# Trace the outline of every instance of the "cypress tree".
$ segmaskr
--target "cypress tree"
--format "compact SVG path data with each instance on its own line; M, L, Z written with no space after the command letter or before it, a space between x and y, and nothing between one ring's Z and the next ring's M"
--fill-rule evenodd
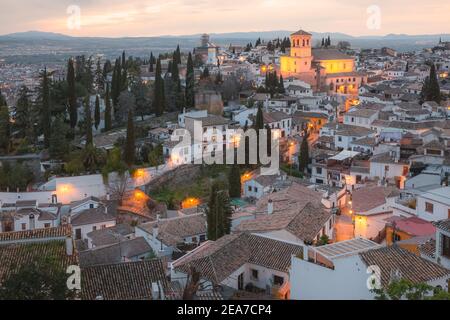
M162 71L161 66L161 62L160 58L158 58L156 66L155 78L154 93L153 109L157 116L161 116L164 112L165 108L165 97L164 82L161 75Z
M430 101L434 101L439 104L441 101L440 87L439 84L434 63L431 66L429 80L428 89L427 100Z
M211 189L210 199L208 203L207 214L207 223L208 227L207 230L208 240L216 240L220 238L225 235L230 233L231 225L231 220L232 210L230 204L229 196L227 190L220 190L218 183L214 183Z
M100 104L99 97L100 96L96 95L95 105L94 116L94 123L96 130L98 129L100 122Z
M284 94L286 92L285 89L284 84L284 80L282 75L280 75L280 77L278 85L278 91L280 94Z
M123 69L126 69L126 55L124 50L122 53L122 62L121 64Z
M10 144L11 142L10 140L11 128L9 110L5 103L4 105L0 105L0 148L4 150L8 153L10 148Z
M64 120L61 116L57 116L54 120L52 124L52 134L50 138L49 151L52 158L62 159L66 156L69 151L67 140L66 141L67 126L64 122Z
M258 108L256 116L256 120L254 124L254 129L258 131L257 132L258 134L259 130L264 128L263 111L261 105L258 105Z
M109 83L107 83L105 97L105 131L107 131L111 130L112 125L111 120L112 122L112 118L111 111L112 111L111 107L111 103L109 89Z
M309 161L309 153L308 138L308 134L306 133L303 138L300 148L299 163L299 170L304 173L307 168Z
M0 92L0 106L7 106L7 102L5 98L1 92L1 89Z
M177 45L177 48L175 52L174 59L175 57L174 62L177 64L181 64L181 53L179 45Z
M92 118L91 114L90 101L89 96L86 96L84 103L85 107L85 121L86 141L86 147L93 145L93 141L92 124Z
M152 51L150 55L149 66L150 64L149 68L149 72L154 72L154 57Z
M187 65L186 86L186 94L185 92L186 106L189 108L194 108L195 106L195 80L194 67L191 53L189 53Z
M51 117L50 94L50 86L48 76L48 74L45 67L40 76L41 77L40 90L39 88L40 93L41 121L41 125L42 131L44 135L44 143L46 147L49 147L50 138L51 134Z
M131 108L130 108L128 112L127 130L126 137L125 153L124 158L125 162L128 166L132 166L134 164L135 156L135 138L134 131L133 112Z
M120 93L128 89L128 76L127 69L123 69L121 77L119 96L120 96Z
M30 143L32 141L33 129L34 126L32 105L31 105L29 89L26 86L22 86L19 92L18 98L14 110L14 115L15 125L20 129L21 135L27 137Z
M210 77L210 75L209 68L207 67L205 67L201 76L201 79L206 79Z
M176 60L176 54L174 54L172 66L171 73L172 80L176 83L180 81L179 73L178 62Z
M240 198L241 196L241 178L240 169L238 165L234 164L231 169L228 178L229 189L229 193L230 197L235 198Z
M77 123L77 100L76 96L75 77L75 72L74 68L73 59L70 58L68 62L67 80L68 88L68 102L69 108L70 126L73 130L76 127Z

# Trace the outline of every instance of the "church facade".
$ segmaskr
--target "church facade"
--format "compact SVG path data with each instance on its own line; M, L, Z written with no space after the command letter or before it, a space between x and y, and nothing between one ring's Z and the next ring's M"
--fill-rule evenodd
M367 82L367 75L356 71L355 60L352 56L347 55L336 49L330 48L312 48L312 34L301 30L291 35L291 47L290 54L280 58L280 71L284 78L293 77L309 83L316 91L326 92L330 94L351 95L357 95L360 86Z

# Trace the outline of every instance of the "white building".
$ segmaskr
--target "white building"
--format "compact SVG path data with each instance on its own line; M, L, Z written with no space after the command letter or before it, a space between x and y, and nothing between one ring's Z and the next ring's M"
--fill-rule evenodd
M382 247L371 241L359 238L315 248L306 247L302 257L292 257L292 264L290 273L291 283L291 298L297 300L370 300L375 298L375 294L371 289L377 285L381 288L386 287L392 279L403 278L415 283L420 283L424 282L434 287L439 286L446 291L448 287L448 280L450 276L450 271L436 264L407 251L397 246Z
M417 202L416 206L417 216L422 219L429 221L438 221L446 219L450 219L450 187L438 187L438 188L429 190L425 190L421 192L417 195Z

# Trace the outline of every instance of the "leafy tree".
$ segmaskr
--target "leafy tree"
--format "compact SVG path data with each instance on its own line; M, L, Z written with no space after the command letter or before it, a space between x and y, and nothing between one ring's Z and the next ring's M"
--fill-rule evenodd
M63 159L69 151L69 145L66 138L68 130L66 123L64 123L64 120L60 115L53 120L52 125L52 133L50 139L49 152L51 157L55 159Z
M131 92L127 91L123 91L120 95L118 104L117 109L115 113L115 117L116 123L120 125L124 125L127 119L128 114L130 109L134 111L136 107L136 99L135 97Z
M135 149L136 151L135 144L134 124L133 117L133 112L130 108L128 115L127 128L126 141L125 150L125 154L124 156L125 162L128 166L132 166L134 164L135 158Z
M84 172L85 169L83 163L82 155L82 151L77 151L69 153L68 160L64 166L64 170L67 174L72 175L79 175Z
M93 144L88 144L85 148L81 153L81 161L83 164L84 169L88 172L96 172L101 166L105 164L105 156L103 152L95 147Z
M13 110L14 112L14 124L20 131L21 137L27 137L30 142L33 138L34 114L30 98L30 94L29 90L26 86L22 86L19 92L16 104Z
M374 299L379 300L446 300L450 300L450 294L444 291L440 288L435 288L425 283L413 283L406 279L399 279L390 283L387 287L379 289L372 289L371 291L376 295Z
M299 163L299 169L301 172L305 172L309 163L309 153L308 138L308 134L306 133L303 138L300 148Z
M328 244L329 242L329 237L325 234L321 236L317 244L317 246L323 246Z
M227 190L220 190L219 184L217 182L212 185L210 198L207 209L208 239L211 240L216 240L221 237L225 235L230 233L231 223L231 216L233 212L230 205L230 201L229 196Z
M106 161L106 163L102 170L102 174L104 178L107 178L109 173L113 172L117 172L122 175L127 169L127 165L123 162L121 149L118 147L114 147L113 149L109 151Z
M98 129L100 122L100 104L99 97L100 96L96 95L95 105L94 116L94 124L96 129Z
M105 120L105 131L107 131L111 130L112 126L112 111L110 95L109 88L109 83L107 83L105 97L105 116L104 114Z
M131 90L135 98L136 104L136 111L137 115L141 116L141 119L144 120L144 116L150 113L150 89L146 84L141 81L136 81L131 88Z
M7 106L7 102L6 99L1 92L1 89L0 92L0 106Z
M187 65L186 84L186 94L185 92L186 106L189 108L194 108L195 106L195 79L194 66L191 53L189 53Z
M239 165L234 164L231 169L228 177L229 193L230 197L235 198L240 198L241 194L241 177Z
M150 166L152 167L156 167L164 163L163 148L162 144L158 144L158 145L150 150L148 154L148 161Z
M98 92L102 92L104 90L105 74L104 76L103 70L101 66L101 63L100 59L98 59L95 73L95 82Z
M8 162L4 162L2 166L0 166L0 189L4 189L8 188L11 190L15 190L18 188L24 190L27 186L34 178L33 172L26 166L19 163L12 165Z
M4 150L7 154L9 152L10 146L10 140L11 128L9 110L7 106L3 105L4 106L0 106L0 148Z

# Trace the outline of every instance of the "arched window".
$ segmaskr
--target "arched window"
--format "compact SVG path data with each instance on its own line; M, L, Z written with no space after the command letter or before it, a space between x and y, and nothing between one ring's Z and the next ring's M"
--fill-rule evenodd
M303 39L303 48L305 45L305 39Z

